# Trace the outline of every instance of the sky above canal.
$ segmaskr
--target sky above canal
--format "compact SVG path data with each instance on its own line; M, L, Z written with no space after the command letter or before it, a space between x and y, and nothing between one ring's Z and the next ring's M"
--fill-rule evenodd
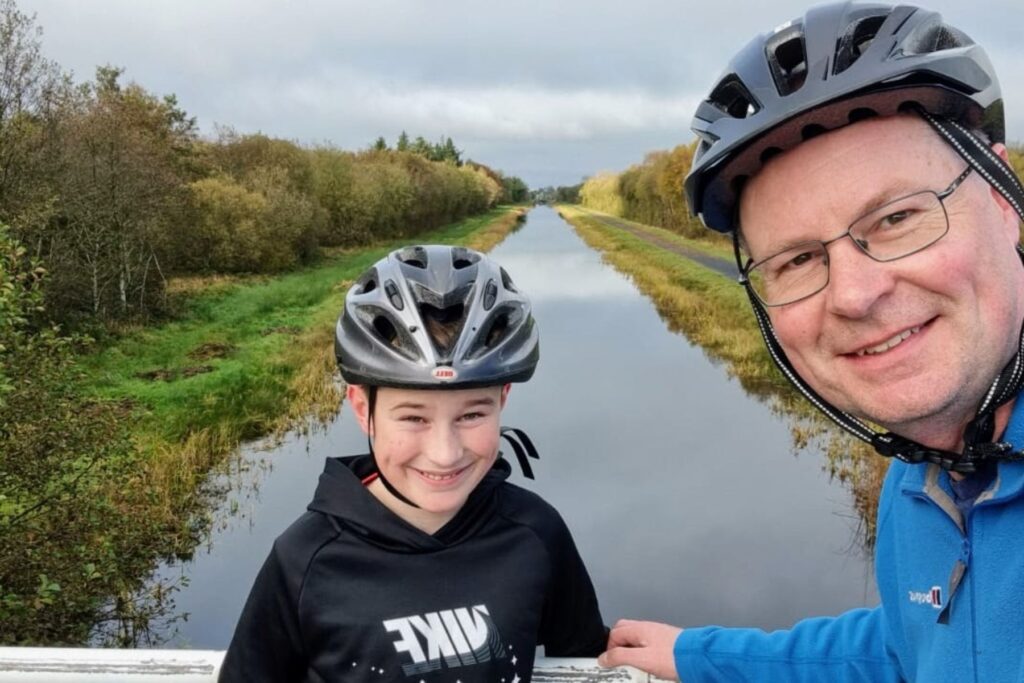
M472 0L329 0L283 2L279 0L17 0L22 11L36 13L46 55L81 80L91 79L97 64L124 66L127 78L160 95L174 93L205 134L212 134L218 124L311 144L328 143L347 149L364 148L381 135L392 145L401 131L433 141L450 135L466 156L522 178L532 187L572 184L599 170L618 171L642 160L645 153L693 140L688 126L692 111L735 51L754 36L802 13L808 3L794 0L757 3L746 0L627 0L535 0L511 2ZM1008 137L1024 141L1024 7L1019 0L984 0L967 4L954 0L933 0L928 4L985 46L1001 78L1008 114Z

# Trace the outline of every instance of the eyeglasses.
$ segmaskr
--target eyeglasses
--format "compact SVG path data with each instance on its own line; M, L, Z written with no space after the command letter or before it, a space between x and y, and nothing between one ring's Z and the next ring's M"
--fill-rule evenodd
M741 271L741 283L748 283L762 304L769 307L790 304L812 296L825 288L829 282L829 264L828 245L848 236L865 255L878 262L889 262L917 253L941 239L949 230L948 216L943 202L962 184L972 170L970 166L941 192L923 191L894 200L871 211L854 221L842 234L825 241L808 241L797 244L756 263L750 261Z

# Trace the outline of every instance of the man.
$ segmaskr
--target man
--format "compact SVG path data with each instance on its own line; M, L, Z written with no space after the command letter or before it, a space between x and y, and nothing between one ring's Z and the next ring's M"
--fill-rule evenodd
M893 460L879 504L876 569L882 606L802 621L789 630L767 634L757 629L677 628L662 624L622 621L612 631L602 665L628 664L687 683L716 681L1024 681L1024 493L1024 401L1016 402L1023 375L1024 272L1018 245L1024 190L1006 162L1000 89L985 53L970 38L924 9L843 3L823 6L755 40L738 54L698 111L693 126L701 140L685 187L691 207L709 227L734 234L738 264L767 345L787 378L825 414Z

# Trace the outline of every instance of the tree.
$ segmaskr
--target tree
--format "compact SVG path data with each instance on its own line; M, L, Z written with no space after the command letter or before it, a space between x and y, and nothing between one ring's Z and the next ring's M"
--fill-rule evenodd
M417 136L415 140L412 144L409 151L424 157L425 158L430 159L433 153L433 147L421 136Z
M451 137L447 137L438 147L436 153L437 161L443 161L458 166L462 166L461 151L456 148Z
M374 151L386 151L389 149L386 141L383 136L379 136L375 141L371 148Z
M396 150L402 152L410 151L410 146L409 137L404 129L400 134L396 144Z
M514 176L504 176L502 182L504 192L503 201L514 203L524 202L528 199L529 191L527 184L519 178Z
M57 65L43 57L41 51L42 28L35 26L35 17L21 13L13 0L0 0L0 219L11 223L14 233L35 243L33 232L46 223L52 195L47 177L52 167L52 156L59 146L53 139L57 105L70 89L70 80L61 73Z
M174 250L173 239L188 239L174 232L186 204L184 178L189 170L188 158L195 135L195 122L177 107L173 97L159 99L135 84L121 85L122 69L107 66L98 68L95 81L79 87L76 98L61 116L62 144L57 190L56 227L50 238L49 259L55 278L49 298L60 315L78 311L103 318L119 318L151 312L164 288L163 256Z

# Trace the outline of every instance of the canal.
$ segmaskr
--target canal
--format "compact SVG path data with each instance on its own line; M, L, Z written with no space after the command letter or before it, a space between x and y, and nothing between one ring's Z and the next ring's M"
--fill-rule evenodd
M534 481L524 480L515 465L512 481L539 493L557 507L570 527L595 584L607 624L621 617L652 619L687 626L711 624L781 628L804 616L832 614L877 602L869 561L856 543L858 523L849 492L823 472L824 455L812 449L795 454L788 422L743 389L687 339L670 331L653 306L630 281L602 261L552 209L541 207L530 212L526 225L491 252L532 299L541 334L541 363L532 382L514 386L502 423L526 429L541 452ZM228 489L213 517L213 531L189 561L160 566L153 583L174 584L171 607L146 645L225 649L250 586L275 537L306 509L326 457L365 452L367 442L344 405L339 420L309 435L293 434L270 450L253 445L245 449L232 473L217 482Z

